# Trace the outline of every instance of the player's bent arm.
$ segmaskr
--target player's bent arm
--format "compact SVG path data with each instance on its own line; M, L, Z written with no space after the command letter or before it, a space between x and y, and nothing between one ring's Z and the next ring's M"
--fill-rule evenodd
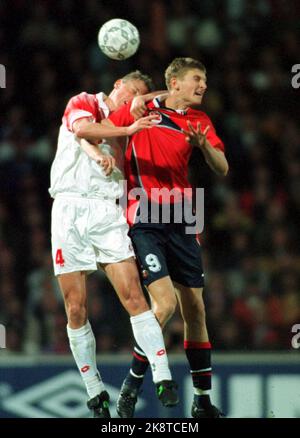
M219 149L215 148L214 149L206 138L205 144L201 146L200 150L201 149L204 155L206 162L215 173L222 176L226 176L228 172L229 168L229 166L226 158L224 153Z
M91 122L86 118L79 119L73 123L73 131L77 137L86 139L92 142L98 142L102 139L115 137L130 136L144 128L149 128L153 126L152 120L156 119L158 117L155 115L151 115L139 119L129 126L119 127L114 125L110 120L106 119L102 120L100 124Z
M98 145L93 144L89 142L85 139L80 139L80 144L85 153L98 164L103 167L104 171L105 171L106 175L108 175L112 172L115 167L115 160L112 156L105 154L102 153L99 148Z
M81 147L89 157L98 163L100 163L104 156L104 155L99 148L98 145L90 143L90 142L85 139L80 139L80 143Z
M169 92L166 90L161 90L159 91L154 91L150 93L143 95L139 95L133 98L131 105L130 110L131 115L136 119L138 119L142 117L146 111L147 109L146 103L152 100L156 97L158 97L162 100L166 99L169 95Z
M104 138L125 136L128 135L127 131L128 127L115 127L112 122L110 125L104 125L99 123L95 123L91 121L87 118L83 118L74 122L72 127L74 132L78 138L82 138L88 140L92 142L98 142Z

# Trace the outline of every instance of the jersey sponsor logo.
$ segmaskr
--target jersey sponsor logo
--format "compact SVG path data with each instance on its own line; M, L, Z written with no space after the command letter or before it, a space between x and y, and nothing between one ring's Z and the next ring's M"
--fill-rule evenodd
M90 368L90 366L86 365L82 367L80 371L83 373L87 372Z
M153 110L149 112L149 115L153 115L157 116L157 118L153 120L152 121L153 124L159 124L162 120L162 114L158 111Z
M64 266L65 261L63 257L62 250L63 249L57 249L56 253L55 262L58 265L62 267Z

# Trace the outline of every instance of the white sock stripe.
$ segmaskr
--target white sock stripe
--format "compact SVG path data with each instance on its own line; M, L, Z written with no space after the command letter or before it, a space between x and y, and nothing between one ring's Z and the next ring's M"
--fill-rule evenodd
M147 357L143 351L138 349L137 347L134 347L134 351L138 353L140 355L146 358Z
M194 388L194 394L197 395L210 395L211 390L203 390L199 388Z
M92 331L92 329L89 321L87 321L87 323L81 327L76 329L74 329L70 328L67 324L67 333L69 338L71 337L75 337L84 335Z
M130 368L130 373L133 377L141 379L145 376L143 375L139 375L135 374Z
M153 313L151 309L140 314L133 316L130 317L131 324L132 323L141 323L153 318L155 319L154 313Z
M213 369L210 367L208 368L206 368L197 370L193 370L189 371L192 373L199 372L203 372L210 371Z

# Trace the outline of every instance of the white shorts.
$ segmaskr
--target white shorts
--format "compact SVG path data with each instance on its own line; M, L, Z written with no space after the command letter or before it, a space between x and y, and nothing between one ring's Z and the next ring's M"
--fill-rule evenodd
M97 270L97 263L114 263L119 262L128 258L134 256L131 241L128 235L129 228L124 215L122 207L116 204L115 200L94 199L67 197L62 196L55 198L52 209L52 224L51 228L52 236L52 252L55 275L66 273L81 271L93 271Z

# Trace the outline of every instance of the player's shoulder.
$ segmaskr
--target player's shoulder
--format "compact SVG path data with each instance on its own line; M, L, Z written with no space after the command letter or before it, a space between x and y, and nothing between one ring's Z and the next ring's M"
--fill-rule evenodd
M187 112L187 116L190 118L195 119L210 120L209 116L204 112L203 111L192 108L189 108Z
M89 93L85 91L83 91L71 97L70 100L81 100L94 102L96 98L96 94Z
M68 102L66 108L66 110L71 111L79 109L83 109L91 111L93 111L98 107L97 98L95 94L88 93L85 91L83 91L71 97Z

